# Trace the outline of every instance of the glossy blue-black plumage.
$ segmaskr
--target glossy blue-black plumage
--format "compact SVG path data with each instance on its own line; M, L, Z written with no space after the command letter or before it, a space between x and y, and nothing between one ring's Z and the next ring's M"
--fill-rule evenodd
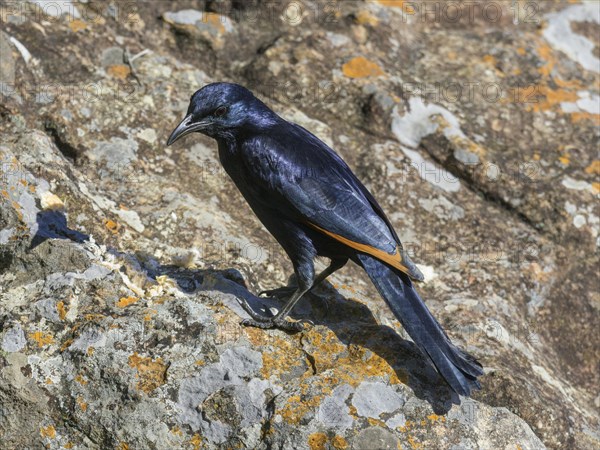
M193 129L213 137L218 141L220 161L256 215L287 252L293 263L299 285L311 288L314 277L314 258L318 255L341 261L351 259L363 267L393 312L422 351L429 356L438 370L457 393L470 396L472 386L478 387L477 379L482 373L480 365L453 345L417 294L408 276L374 257L359 251L320 231L325 230L348 240L392 254L401 246L400 240L379 204L340 157L331 148L305 129L278 116L246 89L230 83L216 83L203 88L192 97L187 117L170 138L169 143ZM422 280L422 275L404 252L403 260L413 278Z

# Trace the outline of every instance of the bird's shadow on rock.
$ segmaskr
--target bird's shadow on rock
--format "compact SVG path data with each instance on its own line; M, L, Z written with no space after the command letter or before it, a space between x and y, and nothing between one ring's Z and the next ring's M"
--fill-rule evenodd
M428 402L436 414L443 415L449 411L453 404L460 404L460 398L441 377L425 355L412 342L402 338L395 330L387 326L379 324L368 307L356 299L346 298L333 288L327 281L322 286L304 297L296 306L290 315L292 319L308 322L315 326L323 326L329 328L346 347L356 345L369 350L385 360L395 372L399 380L410 387L417 397ZM250 317L242 307L239 299L245 299L255 312L265 315L273 312L273 308L280 309L285 301L273 298L258 297L248 291L242 275L235 268L222 271L194 270L165 265L156 268L147 274L153 278L160 275L167 275L177 282L179 288L189 294L205 291L217 291L224 295L222 302L243 319Z
M436 414L442 415L449 411L452 405L461 403L458 395L447 385L428 360L419 350L414 343L404 339L390 327L378 324L370 309L360 301L342 296L328 282L306 295L292 311L291 318L310 322L315 326L326 326L347 346L357 345L367 349L384 359L395 372L399 380L408 385L417 397L428 402ZM235 269L218 271L185 269L177 266L157 264L152 257L145 262L141 260L140 267L152 280L164 274L176 281L178 288L183 292L191 295L204 291L217 291L223 294L223 302L239 316L244 319L250 318L241 305L239 299L244 299L255 311L267 316L273 308L280 309L284 300L258 297L249 292L242 275ZM59 211L41 211L37 217L38 230L31 243L31 249L48 239L63 239L81 243L88 240L89 236L68 227L65 215ZM137 261L139 255L128 255L109 248L109 252L118 253L127 258L131 258Z

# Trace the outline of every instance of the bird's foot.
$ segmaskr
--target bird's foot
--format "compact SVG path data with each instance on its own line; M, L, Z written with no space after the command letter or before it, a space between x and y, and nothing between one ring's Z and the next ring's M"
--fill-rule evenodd
M273 298L273 297L281 299L287 298L292 296L296 292L297 288L293 287L284 286L282 287L270 290L266 290L259 293L259 297L264 295L269 298Z
M252 319L246 319L241 322L241 325L255 327L263 329L270 329L275 328L291 332L298 332L304 329L303 325L299 322L290 322L283 319L261 318L260 320Z

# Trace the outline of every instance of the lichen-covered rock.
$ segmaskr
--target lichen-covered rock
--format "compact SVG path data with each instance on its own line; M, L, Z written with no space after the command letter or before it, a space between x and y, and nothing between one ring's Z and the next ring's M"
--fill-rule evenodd
M598 80L598 10L589 2L496 3L425 10L421 3L386 0L333 2L310 0L283 2L215 0L202 2L93 3L35 2L8 5L1 14L0 119L0 448L137 448L426 449L587 449L600 447L598 408L598 250L599 241ZM299 334L240 327L245 314L237 299L244 298L257 310L280 308L279 302L250 294L287 283L291 267L285 254L255 218L219 164L214 143L198 135L165 149L166 138L185 111L191 94L207 82L226 79L249 86L280 114L306 127L336 148L381 202L427 279L418 289L453 340L484 363L483 390L459 400L411 342L357 267L347 267L301 301L291 316L307 323Z

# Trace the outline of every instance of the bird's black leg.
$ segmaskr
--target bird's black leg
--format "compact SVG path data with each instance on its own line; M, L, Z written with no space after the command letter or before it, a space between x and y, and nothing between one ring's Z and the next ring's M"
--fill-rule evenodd
M330 265L319 274L315 279L311 289L319 285L335 272L345 266L348 260L346 257L341 259L332 259ZM259 293L259 296L265 295L266 297L287 298L294 294L297 290L297 286L286 286L270 290L266 290Z
M286 317L295 305L302 297L306 292L310 290L313 285L315 280L314 275L314 266L312 262L296 267L295 273L298 285L293 294L280 311L274 317L265 317L253 311L245 300L242 299L242 306L253 319L242 320L242 325L248 326L252 326L264 329L273 328L279 328L288 331L301 331L303 328L302 324L295 322L289 322L285 320Z

